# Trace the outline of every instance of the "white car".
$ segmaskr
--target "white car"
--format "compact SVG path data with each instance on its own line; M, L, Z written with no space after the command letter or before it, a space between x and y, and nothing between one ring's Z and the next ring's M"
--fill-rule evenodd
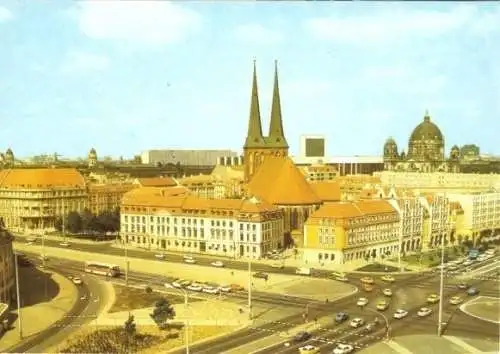
M354 328L358 328L364 325L365 321L363 319L359 318L355 318L349 323L350 327Z
M383 290L383 295L390 297L393 295L392 290L388 288L387 288Z
M192 284L186 287L189 290L194 291L201 292L203 288L201 285L196 283L192 283Z
M272 263L271 266L272 268L283 269L284 267L283 263Z
M69 247L70 245L70 243L66 242L61 242L59 245L63 247Z
M83 284L83 280L82 282L81 278L77 277L73 277L75 278L72 278L72 282L76 285L80 285Z
M467 260L463 262L464 267L465 266L469 266L473 264L474 263L470 260Z
M402 309L398 309L394 314L393 317L396 319L401 319L407 316L408 315L408 311Z
M463 301L464 300L460 297L458 296L454 296L450 298L449 303L453 305L458 305L462 303Z
M218 287L221 292L225 292L228 293L232 291L232 287L229 285L222 285Z
M224 263L220 261L214 261L216 262L212 262L211 265L215 267L224 267Z
M344 344L338 344L336 348L333 351L334 354L348 354L353 352L354 351L354 347L352 345Z
M196 260L193 258L191 258L185 257L184 260L185 263L194 264L196 263Z
M215 294L219 293L219 289L218 287L208 286L204 286L202 290L204 293Z
M432 309L424 307L420 309L417 313L418 316L420 317L424 317L428 316L432 313Z
M176 288L182 288L183 286L183 282L185 282L185 280L183 279L177 279L172 282L172 286Z
M363 306L367 305L369 301L368 300L367 298L361 297L363 298L359 298L357 302L357 306Z
M155 257L159 259L163 259L165 258L165 254L161 253L159 254L155 254Z
M312 345L307 345L303 347L300 347L299 349L299 353L302 354L316 354L320 353L319 348Z
M347 277L343 276L338 276L334 278L336 279L335 280L343 282L347 282L349 281Z

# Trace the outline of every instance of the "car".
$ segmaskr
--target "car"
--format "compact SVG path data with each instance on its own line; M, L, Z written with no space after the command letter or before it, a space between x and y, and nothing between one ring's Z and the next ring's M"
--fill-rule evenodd
M368 300L367 298L362 297L360 298L359 298L357 302L357 306L363 306L367 305L369 301Z
M213 286L207 285L209 286L204 286L202 290L205 293L214 294L218 294L220 292L219 287L215 286Z
M64 247L70 247L70 243L68 242L62 242L58 244L61 246Z
M219 286L219 290L222 292L228 293L232 291L232 287L229 285L224 284L224 285Z
M311 338L311 334L309 332L305 331L299 331L294 337L294 341L297 342L301 342L309 340Z
M470 286L466 283L461 283L457 285L457 288L463 290L467 290L469 287Z
M469 266L473 264L473 261L469 260L465 260L463 263L464 266Z
M214 261L216 262L212 262L211 265L215 267L224 267L224 263L220 261Z
M195 264L196 262L197 261L193 258L189 258L185 257L184 260L185 263L191 264Z
M426 301L431 304L433 304L438 303L440 299L438 295L436 294L432 294L428 296Z
M383 295L386 296L391 297L393 294L391 289L387 288L383 290Z
M373 278L369 277L362 277L361 280L362 283L369 284L373 284L374 282Z
M389 307L389 303L387 301L383 300L379 301L376 305L376 309L380 311L384 311Z
M485 251L485 252L486 255L490 255L494 256L496 252L496 250L494 249L489 249Z
M338 345L337 343L337 347L334 348L333 353L334 354L348 354L353 352L354 351L354 347L352 345L339 343Z
M283 263L272 263L271 266L273 268L279 269L283 269L284 267Z
M336 314L335 318L335 322L340 323L341 323L347 320L349 316L348 317L348 313L344 312L340 312Z
M244 287L238 284L231 284L230 287L231 285L231 290L232 292L236 292L243 291L244 289Z
M420 317L424 317L428 316L432 313L432 309L424 307L422 309L421 307L417 313L417 315Z
M299 349L299 353L302 354L316 354L320 353L320 349L319 348L312 345L307 345L303 347L300 347Z
M359 318L355 318L349 323L350 327L354 328L358 328L364 325L365 321L363 319Z
M377 327L379 322L377 322L373 321L365 326L363 330L364 333L369 333L373 332L373 330Z
M454 296L450 298L449 303L453 305L457 305L462 303L463 301L464 300L460 297L458 296Z
M335 280L343 282L347 282L349 281L347 277L343 276L338 276L334 278Z
M28 237L30 238L27 238L27 242L29 243L33 243L36 242L36 238L32 237Z
M257 272L253 274L253 277L256 278L268 280L269 275L267 273L261 272Z
M448 266L447 270L451 272L457 271L459 269L458 266L454 265L449 265L451 266Z
M186 280L182 279L177 279L173 281L171 285L176 288L181 288L183 287L182 283Z
M181 287L185 288L193 283L195 283L189 280L184 280L180 282L181 286Z
M372 284L363 283L362 287L365 292L372 292L374 288Z
M83 280L82 282L81 278L77 277L73 277L72 281L75 285L79 285L83 284Z
M381 280L386 282L390 282L391 283L395 281L395 278L393 276L389 275L385 275L381 277Z
M409 312L403 309L399 309L394 313L393 318L397 319L401 319L407 316Z
M465 261L462 259L457 259L452 262L456 265L459 265L463 263Z
M479 290L476 288L472 287L467 290L467 295L472 296L479 294Z
M161 253L159 254L155 254L155 258L161 259L165 259L165 254Z
M202 292L201 291L203 290L203 286L201 284L195 283L193 283L191 284L185 288L192 291Z

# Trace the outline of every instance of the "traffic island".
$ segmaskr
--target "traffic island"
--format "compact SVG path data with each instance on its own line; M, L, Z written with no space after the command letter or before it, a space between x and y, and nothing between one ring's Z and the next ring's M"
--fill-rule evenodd
M460 310L466 314L481 320L493 323L500 324L500 298L492 297L480 296L460 306Z

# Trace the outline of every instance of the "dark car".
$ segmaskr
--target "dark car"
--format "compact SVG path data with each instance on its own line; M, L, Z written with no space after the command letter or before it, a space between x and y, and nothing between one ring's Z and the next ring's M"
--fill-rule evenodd
M311 338L311 334L309 332L303 331L301 331L297 333L294 338L294 341L298 342L302 342L307 340Z
M470 288L467 290L467 294L470 296L473 296L478 294L479 292L480 291L476 288Z
M268 280L269 275L267 273L261 272L256 272L258 273L254 273L253 276L254 278L258 278Z
M348 315L346 312L340 312L336 314L335 320L337 323L341 323L347 320L349 316Z

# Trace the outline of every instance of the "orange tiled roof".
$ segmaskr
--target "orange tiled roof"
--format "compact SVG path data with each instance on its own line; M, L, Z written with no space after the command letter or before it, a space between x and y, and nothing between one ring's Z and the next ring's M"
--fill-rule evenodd
M0 187L7 188L30 189L35 189L40 188L44 189L51 188L85 188L85 180L78 170L71 168L48 168L46 169L10 169L0 171Z
M390 213L395 213L397 212L391 204L384 200L361 200L354 202L346 202L328 203L322 206L309 217L312 218L336 218L340 219L360 217L363 216Z
M135 188L139 188L140 187L131 183L108 183L106 184L89 184L88 186L89 192L110 192L117 191L115 192L123 191L127 191Z
M335 181L317 181L315 182L310 182L310 185L315 194L323 201L333 202L334 201L341 201L341 191L340 184Z
M259 200L255 198L247 199L208 199L200 198L184 193L174 193L173 189L187 189L180 187L172 187L163 189L147 187L136 189L125 194L122 200L122 206L139 206L163 208L176 208L187 211L192 210L226 210L241 211L247 213L252 213L273 212L280 211L280 209L264 201Z
M304 176L295 165L291 159L287 157L266 157L263 163L251 180L247 187L250 193L255 195L274 205L303 205L320 204L321 200L316 195Z
M137 178L138 183L143 187L170 187L178 185L178 183L173 179L169 177L153 177L151 178Z

